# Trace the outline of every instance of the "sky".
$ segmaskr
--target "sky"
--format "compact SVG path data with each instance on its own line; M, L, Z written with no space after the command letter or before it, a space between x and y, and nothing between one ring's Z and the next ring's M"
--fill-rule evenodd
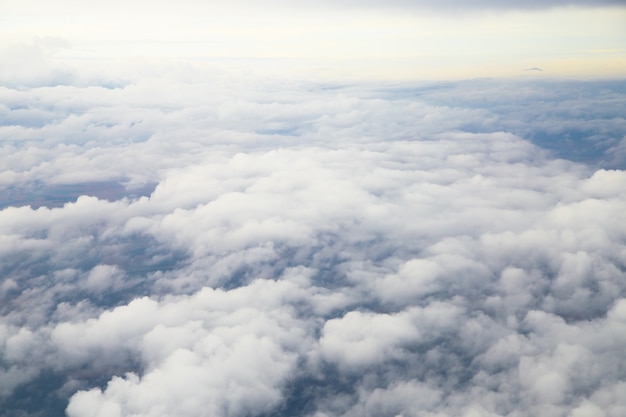
M92 2L0 2L0 417L623 417L626 413L626 81L624 77L624 6L618 1L319 1L313 5L287 0L256 2Z
M256 2L241 0L230 2L187 0L179 2L163 1L131 1L83 2L68 0L49 2L27 0L18 2L4 1L1 5L0 45L10 57L21 63L16 72L36 65L37 52L54 61L68 62L75 66L114 67L168 61L200 61L232 71L265 70L268 74L284 76L305 75L313 79L427 79L517 76L529 75L527 69L540 68L545 76L594 77L620 77L626 70L626 8L622 1L402 1L328 1L314 2L279 0Z

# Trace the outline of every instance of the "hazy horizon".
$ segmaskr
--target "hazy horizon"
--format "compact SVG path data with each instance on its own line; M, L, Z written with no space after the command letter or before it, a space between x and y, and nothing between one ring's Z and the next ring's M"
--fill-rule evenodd
M538 2L516 1L503 2L487 1L444 2L414 1L339 1L331 2L275 1L255 2L242 0L225 4L214 1L151 2L137 1L80 2L65 0L52 3L33 0L3 5L0 50L7 64L13 61L20 66L5 65L1 75L19 77L30 72L46 71L33 66L69 65L81 71L92 66L132 72L134 65L144 69L167 63L178 65L207 61L212 66L245 74L260 71L267 76L334 81L358 80L425 80L525 76L530 68L540 68L543 76L587 78L622 77L626 70L626 7L620 1L552 1Z

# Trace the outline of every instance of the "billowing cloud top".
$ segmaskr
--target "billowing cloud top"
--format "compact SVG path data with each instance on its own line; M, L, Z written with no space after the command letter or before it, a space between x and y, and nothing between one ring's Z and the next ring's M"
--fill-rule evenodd
M478 80L473 82L350 85L229 78L228 74L179 67L153 76L87 80L67 71L7 80L0 89L1 212L0 219L0 416L138 417L255 416L622 416L626 411L626 171L624 81L563 82Z

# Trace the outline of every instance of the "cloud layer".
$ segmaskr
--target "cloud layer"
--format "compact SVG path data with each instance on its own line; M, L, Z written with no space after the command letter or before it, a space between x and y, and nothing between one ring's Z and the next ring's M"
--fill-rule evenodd
M623 83L577 82L560 83L484 81L442 84L348 85L209 79L186 72L114 83L70 82L1 87L1 187L21 201L37 196L34 206L6 203L0 214L0 405L1 415L92 417L139 416L467 416L622 416L626 411L626 280L626 177L619 152L624 142ZM563 146L596 147L589 161Z
M395 0L391 1L371 0L364 1L348 0L343 0L331 4L336 5L344 5L352 7L374 7L378 8L387 7L393 7L409 9L421 9L451 11L515 9L521 10L526 9L542 9L554 7L569 7L573 6L592 7L615 6L623 6L623 2L619 0L604 0L600 1L584 0L557 0L541 1L537 0L525 1L472 0L460 2L456 0L444 0L440 1L424 0ZM292 4L296 2L289 2L285 0L284 4Z

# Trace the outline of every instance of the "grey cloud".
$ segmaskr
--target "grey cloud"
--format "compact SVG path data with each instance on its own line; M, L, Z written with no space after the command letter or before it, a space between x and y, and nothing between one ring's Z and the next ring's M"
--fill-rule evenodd
M410 10L428 10L450 12L459 12L489 10L528 10L543 9L557 7L591 7L624 6L622 0L603 0L599 1L585 0L557 0L541 1L537 0L523 1L519 1L509 0L505 1L489 0L471 0L467 1L451 0L434 1L432 0L394 0L390 1L370 0L365 1L347 0L332 2L320 2L326 6L339 7L368 8L386 8ZM294 6L298 2L285 0L281 1L278 0L271 3L287 6Z

